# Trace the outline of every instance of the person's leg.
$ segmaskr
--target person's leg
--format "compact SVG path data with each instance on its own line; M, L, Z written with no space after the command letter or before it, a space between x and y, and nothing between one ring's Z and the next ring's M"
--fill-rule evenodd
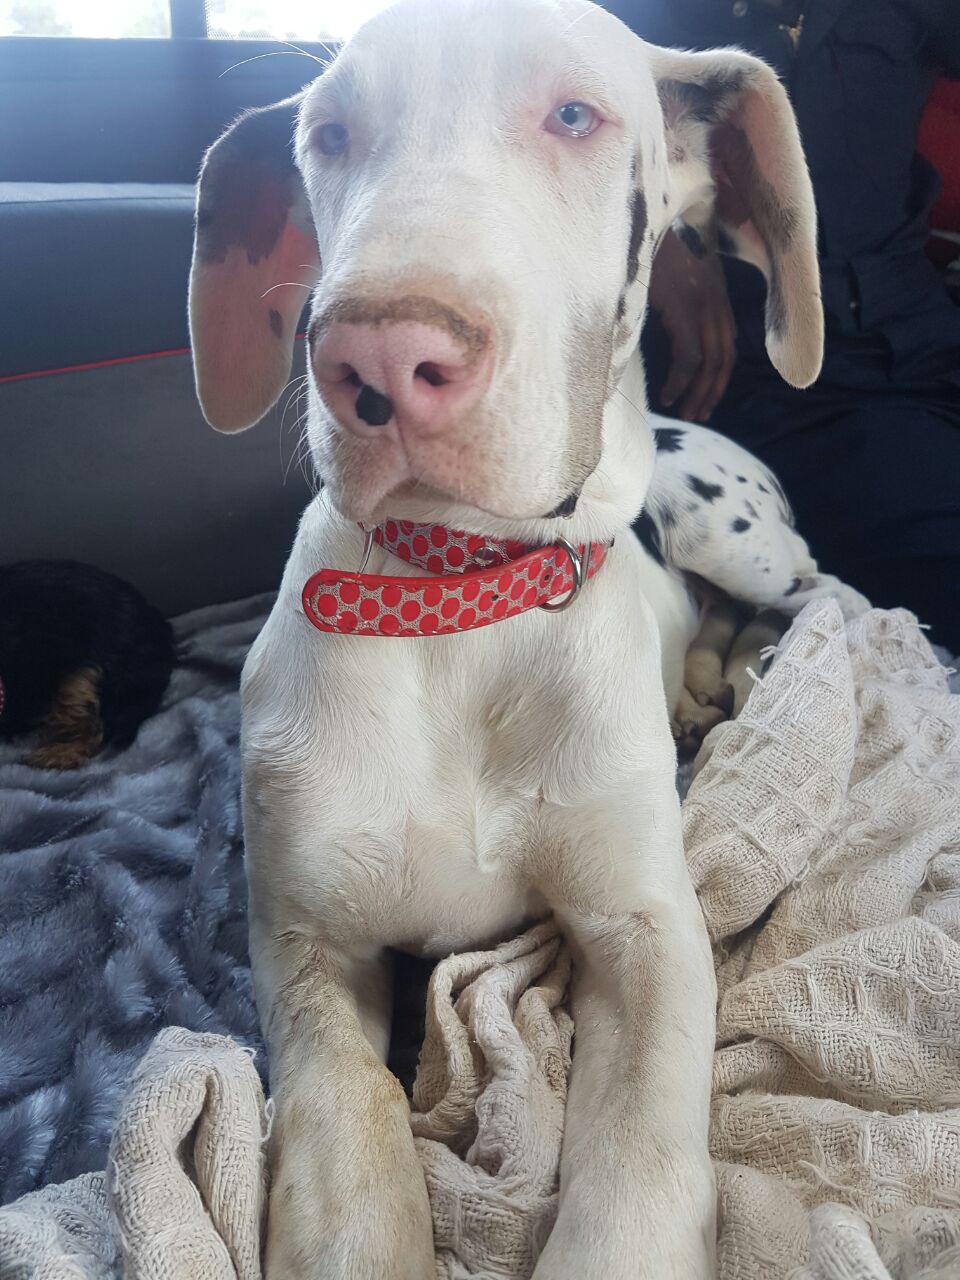
M769 388L748 397L714 424L759 455L778 475L796 514L797 524L822 568L845 580L881 607L906 606L931 627L931 639L956 653L960 646L960 408L950 399L815 388L807 394Z

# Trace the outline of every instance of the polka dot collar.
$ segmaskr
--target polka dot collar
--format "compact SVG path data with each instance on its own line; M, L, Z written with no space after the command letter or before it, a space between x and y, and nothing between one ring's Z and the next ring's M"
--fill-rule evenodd
M408 521L387 520L372 532L372 541L399 559L429 572L429 577L390 577L325 569L313 575L303 587L302 605L309 622L323 632L373 636L411 637L449 634L480 628L538 607L558 611L572 604L584 583L601 568L609 546L604 543L575 547L563 539L533 550L521 542L486 538L436 525L418 525Z

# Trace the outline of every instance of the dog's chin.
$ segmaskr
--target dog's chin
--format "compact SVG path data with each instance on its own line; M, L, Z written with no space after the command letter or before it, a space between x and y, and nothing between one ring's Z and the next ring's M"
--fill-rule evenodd
M419 523L448 523L452 520L464 521L481 532L484 518L517 523L549 518L558 504L547 499L532 498L524 502L504 502L499 494L483 492L480 486L463 485L452 491L423 481L406 478L387 490L359 492L333 482L325 483L325 491L337 511L347 519L370 527L388 518L406 519Z

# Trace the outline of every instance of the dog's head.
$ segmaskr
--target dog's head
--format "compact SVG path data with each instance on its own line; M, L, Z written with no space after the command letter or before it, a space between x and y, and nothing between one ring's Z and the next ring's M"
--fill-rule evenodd
M289 378L297 319L310 288L308 437L317 467L341 513L355 519L424 514L444 499L510 520L543 517L579 491L602 458L605 419L643 323L650 264L661 234L679 218L706 244L756 263L768 278L767 342L772 361L791 384L806 385L818 375L822 343L813 199L791 109L772 71L739 52L681 53L648 46L608 13L583 0L404 0L365 25L303 96L242 116L209 151L201 173L190 313L198 392L207 419L221 431L245 429L267 413Z

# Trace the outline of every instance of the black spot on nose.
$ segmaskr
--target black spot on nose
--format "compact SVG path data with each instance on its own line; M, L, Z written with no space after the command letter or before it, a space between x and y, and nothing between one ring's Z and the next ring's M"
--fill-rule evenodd
M363 384L358 394L355 407L358 417L369 425L374 426L382 426L387 424L393 414L393 407L392 402L389 398L368 385Z
M547 513L544 518L555 518L568 517L574 514L579 500L579 492L572 492L560 503L553 509Z
M270 309L268 315L269 325L271 330L276 337L282 338L283 334L283 322L280 313L274 309Z

